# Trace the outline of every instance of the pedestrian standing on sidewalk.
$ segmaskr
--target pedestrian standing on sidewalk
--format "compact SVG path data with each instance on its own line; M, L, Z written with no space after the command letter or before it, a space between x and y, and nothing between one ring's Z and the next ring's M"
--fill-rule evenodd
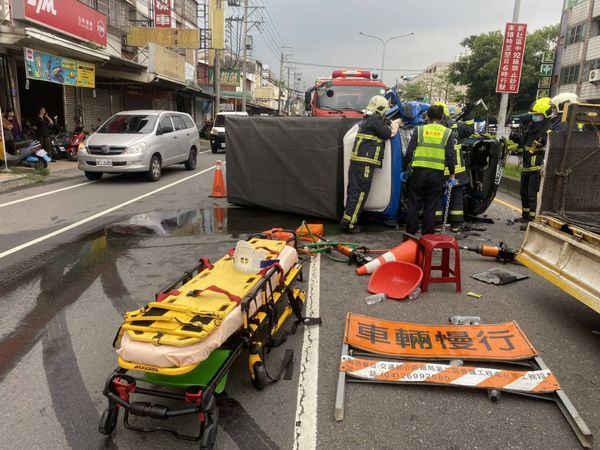
M410 234L416 234L418 230L419 211L423 210L423 217L422 234L433 234L435 226L435 210L444 192L444 169L448 169L450 182L455 183L455 137L450 129L441 124L444 117L444 107L439 105L434 105L427 110L428 124L418 127L413 134L407 148L404 166L405 173L410 167L411 173L408 179L408 207L406 223L406 231Z
M44 150L50 155L51 153L51 142L50 137L49 126L55 125L54 123L47 113L44 107L39 108L38 116L34 120L34 124L36 127L36 136ZM53 158L51 161L54 162Z

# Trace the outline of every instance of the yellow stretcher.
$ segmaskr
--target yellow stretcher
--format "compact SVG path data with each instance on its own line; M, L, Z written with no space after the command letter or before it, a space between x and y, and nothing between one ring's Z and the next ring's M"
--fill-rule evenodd
M106 381L103 393L108 399L108 407L102 415L98 431L108 436L116 428L119 411L124 409L124 427L138 431L167 431L182 439L200 441L200 448L209 449L214 445L220 411L215 396L224 389L229 370L239 355L246 349L249 353L249 370L254 386L259 390L278 379L291 368L293 353L287 350L278 373L268 373L264 361L269 349L283 343L287 335L294 332L298 324L307 326L320 324L320 319L303 318L304 293L294 285L302 279L303 260L298 260L296 245L287 247L285 241L255 238L247 242L254 248L263 251L262 269L250 274L235 270L232 252L212 265L206 258L156 295L155 301L140 309L126 314L125 319L113 343L119 354L118 367ZM184 351L189 348L201 348L221 332L231 329L232 333L211 348L207 357L195 363L166 366L127 358L131 353L123 352L122 341L128 341L131 348L167 349L174 352ZM197 414L201 428L197 435L186 435L166 426L140 426L130 422L130 415L164 419L189 414ZM131 397L138 394L187 402L187 407L174 409L145 401L132 401ZM283 331L284 325L293 314L297 319L291 333ZM293 253L293 263L285 256Z
M138 310L126 313L122 329L133 340L151 343L158 345L186 346L203 341L207 337L220 325L223 320L257 284L263 278L261 274L249 274L237 271L234 267L233 256L228 254L211 266L205 269L179 290L172 291L159 302L152 302ZM285 242L262 239L253 239L248 242L255 249L266 250L265 261L275 260L285 246Z

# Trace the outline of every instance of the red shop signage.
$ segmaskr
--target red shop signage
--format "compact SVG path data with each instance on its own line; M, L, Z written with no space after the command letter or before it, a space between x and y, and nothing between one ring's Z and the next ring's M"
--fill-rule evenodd
M107 46L107 24L105 15L77 0L24 0L24 15L25 19L61 32L85 41L93 43L103 47Z
M505 31L504 38L497 79L496 92L501 93L518 93L520 84L523 59L525 51L527 32L527 24L519 23L507 23Z
M171 0L154 0L154 26L162 28L169 28L172 26L171 17Z

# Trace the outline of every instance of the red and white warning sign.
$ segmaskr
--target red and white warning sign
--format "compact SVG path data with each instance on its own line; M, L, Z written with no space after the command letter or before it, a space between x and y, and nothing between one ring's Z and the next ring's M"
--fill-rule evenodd
M509 391L542 393L553 392L560 389L559 383L549 370L519 371L461 366L454 366L424 362L414 362L386 361L360 358L344 355L341 361L340 370L344 372L349 376L366 380L396 383L403 383L428 384L504 390Z
M349 313L346 320L345 343L355 348L379 355L423 359L459 359L508 361L529 359L536 356L537 352L515 321L499 324L489 324L460 326L452 325L430 325L391 321Z
M527 24L521 23L507 23L506 25L497 79L496 92L501 93L518 93L520 84L522 66L525 49L527 34Z

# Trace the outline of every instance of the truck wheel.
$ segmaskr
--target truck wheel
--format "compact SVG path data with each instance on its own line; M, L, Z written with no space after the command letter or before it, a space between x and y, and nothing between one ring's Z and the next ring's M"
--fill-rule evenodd
M218 151L218 146L215 144L211 144L211 149L212 153L215 153L215 155Z
M197 152L195 148L191 148L193 149L190 149L188 160L185 162L185 166L186 170L190 170L191 171L195 170L197 163Z
M159 180L162 172L161 161L157 155L153 155L150 161L148 173L147 171L146 175L146 179L153 182Z
M119 411L115 404L110 404L107 408L103 413L100 420L99 428L99 432L104 435L110 435L114 430L116 428Z
M103 174L102 172L92 172L84 171L85 175L89 180L94 181L99 180L102 178Z

